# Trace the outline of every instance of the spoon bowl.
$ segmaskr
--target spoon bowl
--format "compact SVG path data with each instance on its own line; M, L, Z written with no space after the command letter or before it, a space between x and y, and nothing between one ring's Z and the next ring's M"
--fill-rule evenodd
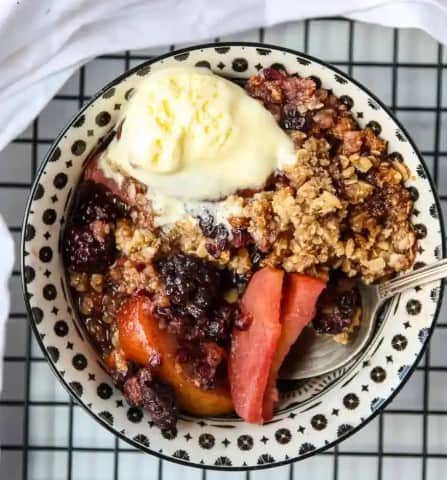
M386 300L396 296L405 290L438 280L447 276L447 258L431 265L419 269L378 285L367 285L359 281L357 287L360 293L362 311L360 325L355 333L353 341L346 345L342 345L334 341L331 335L318 334L313 328L306 328L289 353L280 371L279 376L281 380L297 380L314 377L321 375L344 366L360 354L370 341L375 331L378 311ZM392 310L388 309L388 313Z

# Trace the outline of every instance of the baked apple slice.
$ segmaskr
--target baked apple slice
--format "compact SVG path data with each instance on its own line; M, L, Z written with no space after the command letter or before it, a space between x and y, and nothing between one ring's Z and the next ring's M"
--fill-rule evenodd
M233 411L233 404L227 380L226 378L216 378L216 388L208 390L204 390L197 387L185 369L177 360L177 352L178 346L175 336L160 328L157 321L152 314L150 301L147 297L142 296L132 298L124 305L118 316L118 329L120 346L126 359L144 366L150 364L154 355L160 355L161 361L159 366L154 368L154 373L161 380L173 387L180 408L186 412L201 416L213 416L227 414Z
M316 312L316 304L319 296L326 285L324 281L320 279L300 274L292 273L286 275L284 282L280 321L281 323L281 333L272 363L263 403L263 418L265 422L272 418L274 406L278 399L278 394L276 386L279 372L281 366L292 345L296 342L303 329L309 324L314 317Z
M247 330L233 329L230 359L229 364L229 376L234 407L237 414L246 421L254 423L263 423L263 399L281 331L280 316L280 309L284 271L266 267L254 273L245 291L241 301L241 311L250 318L251 322Z

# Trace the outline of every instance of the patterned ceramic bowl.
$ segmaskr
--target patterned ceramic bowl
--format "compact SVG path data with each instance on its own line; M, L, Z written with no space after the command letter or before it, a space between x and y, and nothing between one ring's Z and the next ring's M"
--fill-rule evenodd
M319 377L286 385L281 396L279 407L272 421L264 425L248 424L235 417L215 418L197 418L182 414L176 437L164 436L152 423L148 414L138 408L129 407L119 390L115 389L108 375L101 367L97 355L79 325L69 296L60 252L61 234L71 199L89 153L113 127L118 115L143 77L166 65L193 65L209 67L221 76L245 78L274 63L283 64L290 73L296 72L303 76L314 75L320 78L324 87L332 89L337 96L348 95L354 101L353 111L362 127L371 121L378 122L383 137L389 141L389 148L402 154L413 175L408 185L415 201L413 220L418 238L417 265L428 264L445 255L444 235L438 200L424 162L401 125L372 93L338 70L304 54L278 47L244 43L227 43L198 46L167 54L130 70L99 91L63 130L51 148L37 175L26 210L22 243L23 285L27 307L35 334L55 374L73 396L99 423L130 444L166 459L190 465L227 469L252 469L278 465L304 458L331 446L355 432L373 418L401 388L415 367L431 334L441 301L442 286L440 282L406 292L388 304L371 342L358 358L344 368Z

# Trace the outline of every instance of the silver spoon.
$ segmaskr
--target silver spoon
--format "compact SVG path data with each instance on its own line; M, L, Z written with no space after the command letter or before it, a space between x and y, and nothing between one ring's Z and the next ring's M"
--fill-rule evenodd
M406 290L447 277L447 258L436 263L418 269L378 285L369 285L359 282L358 286L361 297L362 314L361 322L354 339L349 345L339 345L328 335L318 335L313 328L305 328L299 339L286 358L279 375L280 379L294 380L314 377L342 367L360 353L370 340L373 334L378 310L386 300Z

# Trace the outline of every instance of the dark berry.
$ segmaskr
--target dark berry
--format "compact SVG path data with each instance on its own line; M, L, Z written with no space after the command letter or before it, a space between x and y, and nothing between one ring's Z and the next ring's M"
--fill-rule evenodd
M153 378L151 370L148 368L141 368L137 373L138 379L141 385L142 384L146 384L152 382Z
M282 70L275 68L269 67L271 68L265 68L262 72L262 73L264 77L267 81L273 81L277 80L279 81L284 80L285 76L286 78L286 73Z
M229 234L227 228L222 224L216 224L213 215L206 211L198 217L200 227L204 235L210 239L213 239L206 243L206 247L209 254L215 258L220 258L222 252L227 246L228 236Z
M82 227L71 225L65 232L63 246L63 254L66 265L79 272L94 273L104 273L107 269L115 260L115 243L114 236L110 234L105 235L102 241L99 241L88 227Z
M159 320L161 326L184 340L198 340L209 339L221 343L226 342L229 338L234 319L234 307L223 300L223 293L226 289L228 272L219 270L216 266L209 262L189 255L177 254L159 260L158 265L161 277L164 281L166 294L170 302L169 306L155 307L155 313Z
M351 291L341 294L338 298L338 303L340 307L341 310L346 311L350 311L356 308L356 307L358 303L358 294L356 290L351 290Z
M206 242L205 247L207 251L213 258L218 259L220 258L222 252L218 247L216 243L212 241L208 242Z
M222 302L210 315L207 327L208 331L208 336L215 339L218 341L225 342L229 338L236 314L236 307L226 302Z
M234 324L235 327L240 330L247 330L251 324L253 319L250 315L239 310L236 314Z
M294 104L285 104L283 111L283 117L281 121L281 125L283 129L290 130L299 130L304 132L308 132L312 128L313 124L312 116L308 114L301 115Z
M156 381L144 382L141 384L142 398L144 408L150 413L152 420L160 429L171 431L175 429L178 417L178 408L173 388L169 385Z
M238 289L238 291L243 292L247 285L250 278L250 273L244 274L239 274L231 270L225 269L221 271L223 289L228 290L234 288Z
M126 205L116 197L104 186L91 181L85 181L80 186L78 196L78 202L73 214L73 223L81 225L87 224L96 220L101 220L107 222L113 222L119 217L124 216L126 211Z
M218 296L220 289L221 279L219 270L211 263L189 255L178 254L162 259L158 263L160 273L165 283L166 292L172 304L173 304L185 310L188 304L194 304L198 309L197 318L200 314L205 314L207 308L211 307Z
M191 360L191 349L187 347L190 345L183 347L183 346L178 348L176 355L176 359L179 363L184 364L188 364Z
M340 284L335 283L330 285L324 290L317 303L317 313L313 323L314 328L320 333L331 334L338 334L344 332L352 325L356 311L360 306L360 295L355 285L348 289L344 289L340 288Z
M262 258L262 255L260 251L257 247L254 246L254 247L250 249L250 258L253 265L253 266L257 267Z
M251 277L251 273L247 272L246 274L235 274L234 285L237 289L241 292L245 291L245 289Z
M228 244L228 239L229 233L226 227L222 224L218 224L214 229L213 234L213 238L205 244L207 251L212 257L216 259L220 258L223 251L227 248Z
M137 376L132 376L127 378L122 385L122 389L125 396L127 400L131 406L141 406L143 402L142 393L140 383ZM120 378L119 381L114 383L116 383L118 387L122 382Z
M207 390L215 388L215 379L217 370L219 366L226 357L225 349L220 346L216 343L212 341L201 341L199 342L182 342L178 348L176 358L178 362L184 364L185 368L189 369L189 374L196 385L203 389Z
M154 379L151 370L145 367L140 369L134 373L128 374L123 381L121 378L116 384L119 383L127 400L131 406L140 407L144 407L150 414L155 425L164 430L174 431L178 417L178 409L173 388L169 385L160 382Z
M214 238L216 229L216 227L214 223L214 217L207 211L203 212L198 218L199 222L199 225L203 233L206 237Z
M152 382L153 378L151 370L147 367L139 368L132 364L129 364L129 368L125 375L118 375L118 378L114 378L115 384L122 389L128 402L133 406L139 407L143 405L143 395L142 388L144 384L148 384Z
M329 153L331 157L334 157L338 152L339 148L341 144L341 140L330 134L329 134L327 135L326 136L326 141L329 143L330 147Z
M164 321L164 323L167 323L174 320L176 316L172 308L168 307L166 307L156 306L154 312L156 316L160 319Z

